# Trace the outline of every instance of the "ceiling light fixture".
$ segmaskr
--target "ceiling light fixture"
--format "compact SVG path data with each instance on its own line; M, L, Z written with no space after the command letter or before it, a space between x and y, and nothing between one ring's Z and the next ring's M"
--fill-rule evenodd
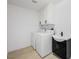
M32 0L33 3L37 3L39 1L35 0Z

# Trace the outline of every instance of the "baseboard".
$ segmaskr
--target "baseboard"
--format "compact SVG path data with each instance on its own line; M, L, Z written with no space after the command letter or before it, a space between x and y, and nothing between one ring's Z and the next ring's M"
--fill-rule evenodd
M25 47L18 49L8 52L6 53L8 54L18 51L23 50L23 49L31 47L32 46L27 46L29 47Z

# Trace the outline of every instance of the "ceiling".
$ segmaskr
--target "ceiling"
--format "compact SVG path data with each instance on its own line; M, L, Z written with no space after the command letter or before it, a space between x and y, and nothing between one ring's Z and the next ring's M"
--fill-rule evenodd
M28 8L36 10L39 10L45 6L49 3L52 2L53 4L57 4L61 2L61 1L65 1L63 0L34 0L39 2L35 3L33 3L32 0L7 0L9 4L13 4L21 7Z
M38 2L37 3L33 3L32 0L7 0L9 4L12 4L20 6L26 8L30 8L36 10L38 10L42 8L46 5L51 1L53 0L37 0Z

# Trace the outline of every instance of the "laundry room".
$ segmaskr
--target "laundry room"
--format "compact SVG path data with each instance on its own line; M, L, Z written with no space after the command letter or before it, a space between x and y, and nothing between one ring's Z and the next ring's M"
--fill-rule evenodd
M10 59L43 59L41 58L48 59L71 59L71 0L7 0L7 55L8 53L7 58Z

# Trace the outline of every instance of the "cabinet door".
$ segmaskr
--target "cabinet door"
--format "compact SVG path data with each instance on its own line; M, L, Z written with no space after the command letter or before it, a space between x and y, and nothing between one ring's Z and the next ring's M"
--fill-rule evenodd
M52 36L52 51L53 53L56 49L56 42Z
M55 5L54 7L52 3L48 4L42 11L41 9L41 15L40 13L41 17L42 24L46 23L45 22L46 19L47 21L47 23L50 24L54 24L54 20L53 22L55 14Z

